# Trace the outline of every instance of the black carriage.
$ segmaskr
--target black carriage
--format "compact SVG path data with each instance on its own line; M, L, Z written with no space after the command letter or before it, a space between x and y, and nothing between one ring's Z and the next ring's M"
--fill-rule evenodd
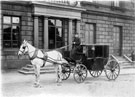
M71 73L73 73L73 76L76 82L80 83L84 81L87 77L87 72L88 70L91 75L91 76L95 77L99 77L101 75L102 71L105 71L106 77L110 80L115 80L118 76L120 72L120 68L118 63L113 58L112 60L109 56L109 45L93 44L90 44L86 45L80 45L80 51L81 55L79 56L81 56L79 60L73 60L70 56L71 51L65 51L64 54L65 59L68 61L68 64L63 64L62 66L63 80L64 80L68 79Z

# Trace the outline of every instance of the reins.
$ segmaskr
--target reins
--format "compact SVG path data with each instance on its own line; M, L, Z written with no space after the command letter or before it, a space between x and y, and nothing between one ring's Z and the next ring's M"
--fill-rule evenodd
M47 62L52 62L52 63L55 63L57 61L58 61L48 56L47 53L43 49L37 49L36 47L34 51L29 52L29 47L28 46L26 46L28 48L28 51L24 53L25 49L23 51L19 50L21 52L25 55L25 54L28 54L29 55L29 58L31 61L34 60L35 58L39 58L39 59L44 60L44 62L42 67L45 65L45 61L47 61ZM53 51L53 50L60 50L65 48L71 46L71 44L70 45L62 46L63 47L57 48L52 50ZM37 56L39 50L41 50L42 53L43 53L44 56L43 57L39 57ZM31 53L34 52L33 56L31 58L29 54ZM48 59L48 58L50 58ZM48 50L49 51L49 50ZM51 50L50 51L51 51Z
M47 51L59 50L63 49L72 45L73 44L68 44L70 45L63 46L59 48L53 49L49 50L51 49L47 49ZM45 49L40 49L43 50Z

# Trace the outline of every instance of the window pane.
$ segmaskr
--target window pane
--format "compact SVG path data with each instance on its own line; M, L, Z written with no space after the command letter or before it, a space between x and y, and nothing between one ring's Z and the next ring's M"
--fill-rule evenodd
M12 20L13 23L19 23L20 22L19 17L13 17Z
M18 41L13 41L12 46L14 47L18 47Z
M3 46L7 48L11 47L11 41L4 41Z
M55 20L51 19L49 19L49 26L55 26Z
M56 40L56 46L57 48L62 46L62 41L63 43L62 38L62 28L57 28L56 31L56 38L57 42Z
M3 40L11 40L11 26L9 25L3 25Z
M4 16L3 19L3 23L10 24L11 24L11 17L7 16Z
M19 35L18 37L20 29L19 26L14 25L12 28L12 34L13 40L18 40L19 38L18 39Z
M62 28L57 28L56 30L56 34L60 37L62 37Z
M49 27L49 42L48 40L49 44L49 49L54 49L55 47L55 27Z
M56 20L56 26L62 27L62 21L60 20Z

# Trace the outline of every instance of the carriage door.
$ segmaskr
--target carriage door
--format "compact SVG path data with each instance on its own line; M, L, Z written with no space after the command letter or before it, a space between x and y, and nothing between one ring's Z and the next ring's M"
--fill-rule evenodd
M114 26L113 38L113 42L114 54L118 56L121 56L122 54L122 27L120 26Z
M95 34L96 30L95 26L96 28L95 24L90 23L86 23L85 26L85 44L92 44L96 42L96 32Z

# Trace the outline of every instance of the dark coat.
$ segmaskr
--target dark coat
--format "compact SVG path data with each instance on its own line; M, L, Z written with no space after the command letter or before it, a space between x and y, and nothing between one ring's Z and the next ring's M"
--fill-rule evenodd
M76 45L80 45L81 43L81 41L79 37L75 37L73 41L74 44Z
M83 52L82 54L81 47L79 46L74 46L72 50L71 51L70 57L74 60L80 60L82 56Z

